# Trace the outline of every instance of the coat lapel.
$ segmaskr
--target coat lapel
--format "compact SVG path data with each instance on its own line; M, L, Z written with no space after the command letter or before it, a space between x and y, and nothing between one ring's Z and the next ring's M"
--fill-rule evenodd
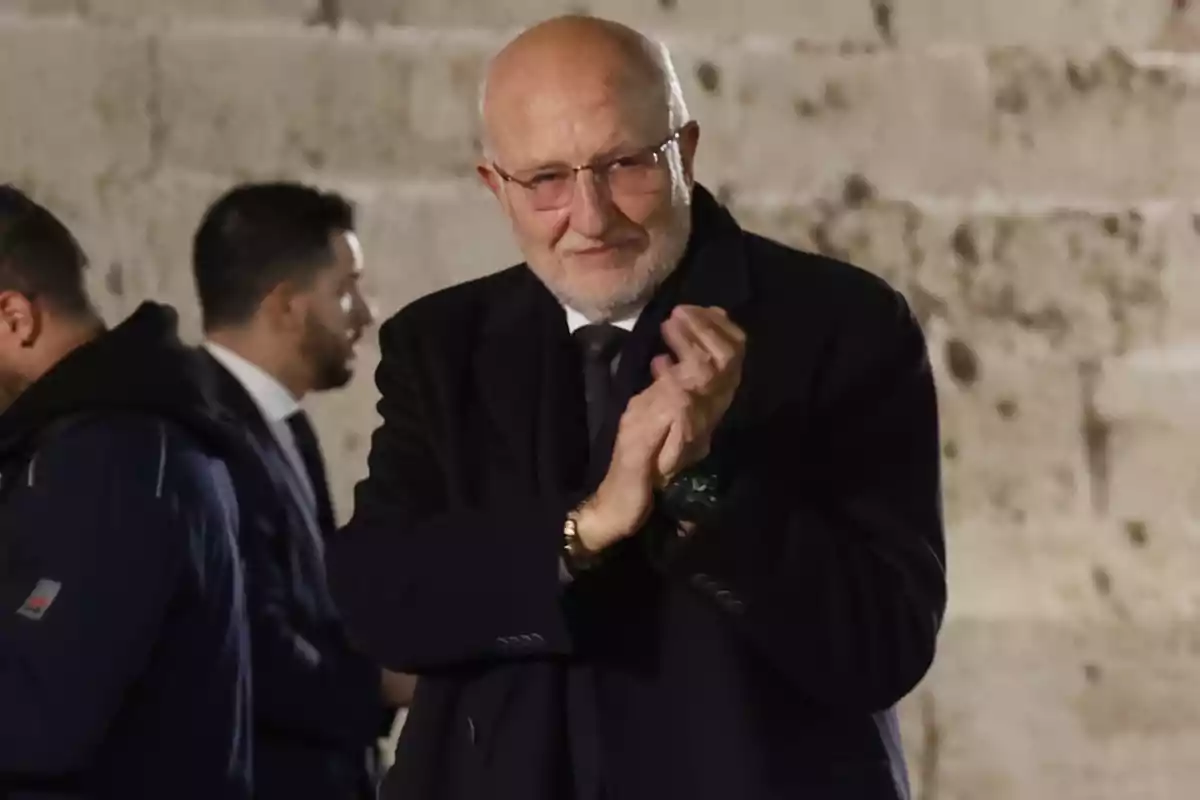
M300 478L296 475L289 459L278 442L254 400L236 378L205 350L201 350L211 378L211 389L218 402L235 418L238 423L244 425L271 461L265 467L278 488L290 495L291 504L301 516L308 531L318 545L324 541L322 527L309 502L307 492L299 482Z
M565 312L527 267L510 291L497 298L482 326L483 343L476 351L474 370L477 390L492 429L501 437L511 457L505 461L516 466L525 484L549 495L578 490L586 451L586 420L583 414L583 396L579 365L566 325Z

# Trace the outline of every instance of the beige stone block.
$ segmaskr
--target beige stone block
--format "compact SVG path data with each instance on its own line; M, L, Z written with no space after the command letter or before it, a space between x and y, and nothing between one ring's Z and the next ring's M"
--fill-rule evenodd
M1094 0L1084 3L1072 0L896 0L893 25L899 46L915 48L943 43L995 46L1017 45L1041 48L1095 46L1145 47L1159 36L1171 16L1171 3L1140 0Z
M1046 206L1118 209L1153 199L1189 197L1200 178L1200 157L1190 143L1200 120L1200 93L1192 67L1166 59L1135 61L1115 50L1077 56L1057 51L944 49L919 52L881 51L849 56L817 51L726 49L680 54L680 71L698 76L691 90L707 97L699 122L715 134L703 140L698 163L708 179L781 192L825 193L852 173L862 175L888 197L953 196L1010 203L1026 200Z
M947 520L947 570L949 590L948 621L977 620L1077 623L1087 620L1111 622L1113 614L1092 584L1091 569L1099 525L1083 513L1070 517L1045 511L1023 520L1002 519L982 508L973 514Z
M1194 621L1137 628L1133 626L1034 622L1016 619L1007 622L962 620L945 626L932 674L902 706L906 747L923 796L952 800L1048 800L1067 797L1094 800L1177 800L1191 795L1200 773L1194 754L1200 743L1200 696L1192 688L1200 654Z
M1192 430L1200 431L1200 416L1195 413L1200 404L1200 342L1180 341L1160 347L1140 349L1104 363L1097 382L1096 401L1097 411L1112 424L1144 424L1181 432Z
M727 3L716 0L604 0L590 4L569 0L498 0L486 3L462 0L343 0L341 6L346 19L369 25L384 24L424 27L463 27L519 28L561 14L582 11L621 22L647 32L668 31L672 34L695 32L727 34L766 33L788 39L824 42L878 41L869 3L849 3L842 0L813 0L799 4L788 0L765 0L744 4Z
M0 15L8 14L51 15L78 14L83 12L86 0L0 0Z
M1175 349L1186 348L1200 342L1200 270L1197 266L1200 262L1200 213L1183 206L1178 206L1167 215L1166 262L1161 272L1160 282L1166 305L1166 315L1160 330L1159 342Z
M216 21L278 20L293 23L322 23L329 12L322 10L332 5L326 0L77 0L85 9L89 18L99 20L131 20L141 22L181 22L209 19Z
M808 251L832 256L875 271L905 292L922 322L937 317L961 329L977 329L1008 348L1022 347L1086 362L1164 341L1200 326L1200 283L1191 258L1200 240L1188 215L1132 210L1112 212L1037 210L1010 213L975 210L965 205L956 213L951 204L925 205L888 199L862 174L849 174L829 190L811 199L776 198L740 184L717 184L716 189L728 197L732 210L747 228Z
M0 20L0 52L4 53L0 79L0 108L4 111L0 130L0 180L20 178L34 183L66 166L89 173L129 174L147 170L152 160L155 119L151 76L152 44L142 36L118 30L90 28L71 20L24 21L14 17Z
M1136 203L1149 198L1190 197L1200 177L1200 158L1192 144L1200 113L1200 97L1194 69L1168 61L1137 63L1116 49L1093 55L1036 54L1028 51L1011 50L994 52L988 57L991 115L985 132L987 146L980 153L990 164L985 187L997 196L1043 196L1069 203Z
M371 286L384 318L418 297L447 286L498 271L522 260L506 221L493 197L480 185L472 181L432 186L363 188L360 226Z
M1106 458L1110 464L1109 513L1126 524L1137 539L1169 542L1200 541L1200 472L1195 454L1200 450L1200 421L1195 410L1200 406L1200 350L1196 344L1184 342L1176 346L1142 350L1106 363L1097 385L1097 412L1106 432ZM1163 587L1195 585L1181 574L1181 585L1168 582L1164 573ZM1172 571L1172 563L1165 563L1164 570Z
M949 620L1024 620L1032 623L1153 625L1193 620L1200 612L1200 587L1192 578L1200 567L1200 526L1195 519L1180 521L1163 512L1140 517L1082 511L1069 516L1043 512L1022 523L997 519L985 514L948 522Z
M1176 223L1170 218L1136 210L1099 213L1050 209L1020 213L926 214L921 221L917 247L921 256L912 273L912 288L959 326L985 327L1014 347L1031 347L1085 363L1159 341L1166 323L1168 297L1163 279Z
M1149 529L1151 536L1176 536L1181 531L1193 531L1200 517L1200 472L1196 467L1195 453L1200 445L1200 424L1196 412L1200 398L1200 271L1195 267L1200 231L1192 214L1181 209L1171 214L1166 260L1158 278L1166 309L1155 338L1145 340L1122 357L1106 360L1097 385L1097 409L1109 428L1112 466L1112 514Z
M475 162L477 134L477 89L485 53L474 45L427 44L297 31L275 34L257 30L218 32L181 29L163 37L161 48L165 159L169 164L194 169L260 176L326 170L344 175L375 178L394 174L407 179L470 175Z
M680 58L680 72L693 72L710 105L698 117L704 133L697 163L710 181L744 184L766 192L824 193L839 187L849 174L863 175L887 197L907 197L924 193L959 193L982 182L987 168L981 157L989 110L986 94L987 74L975 53L964 51L924 54L889 52L852 56L802 49L763 51L727 49Z
M179 312L182 336L197 342L200 336L200 312L195 292L191 258L193 237L206 207L231 185L233 181L213 176L166 171L126 187L110 208L110 237L120 254L126 295L130 300L146 298L154 299L174 305Z
M859 175L850 175L843 183L841 192L828 198L818 198L806 203L764 203L753 194L741 195L736 188L728 187L730 209L745 229L807 252L830 256L870 270L901 290L905 288L920 256L915 250L923 215L915 206L905 203L877 202L874 187ZM920 317L926 316L919 299L911 299Z
M103 22L174 22L200 20L227 21L279 20L297 23L323 24L332 19L329 15L336 4L325 0L0 0L0 14L25 14L43 16L70 14L82 15L91 20Z
M952 528L962 521L980 518L1005 524L1038 526L1043 519L1080 513L1090 508L1090 476L1086 453L1085 411L1078 370L1070 361L1014 351L969 330L959 330L935 321L927 325L927 337L938 393L943 455L944 506L948 525Z

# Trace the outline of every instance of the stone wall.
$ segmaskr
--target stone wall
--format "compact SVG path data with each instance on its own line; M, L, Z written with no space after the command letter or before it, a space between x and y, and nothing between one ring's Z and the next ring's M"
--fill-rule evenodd
M1199 474L1195 454L1200 425L1200 218L1195 199L1200 180L1200 14L1179 0L592 0L0 0L0 177L28 188L68 218L94 256L92 282L113 320L150 295L180 303L190 332L197 327L188 267L189 237L205 204L234 179L288 175L344 190L362 203L370 287L385 314L430 289L497 269L517 258L497 213L473 180L476 87L485 59L519 24L580 7L656 31L673 46L691 106L703 125L699 172L754 230L878 270L906 292L926 326L940 384L952 598L937 667L903 707L908 748L920 800L1180 799L1193 796L1200 777ZM361 474L374 419L371 351L352 389L316 403L343 514Z

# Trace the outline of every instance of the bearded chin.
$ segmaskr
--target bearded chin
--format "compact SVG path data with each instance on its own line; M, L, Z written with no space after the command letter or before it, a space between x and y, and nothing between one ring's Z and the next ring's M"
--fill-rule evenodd
M582 313L590 320L598 322L620 319L637 311L645 305L662 284L679 266L687 247L691 231L690 209L685 206L677 212L671 226L652 248L643 253L628 279L604 297L584 296L584 292L574 291L574 287L550 287L559 302Z

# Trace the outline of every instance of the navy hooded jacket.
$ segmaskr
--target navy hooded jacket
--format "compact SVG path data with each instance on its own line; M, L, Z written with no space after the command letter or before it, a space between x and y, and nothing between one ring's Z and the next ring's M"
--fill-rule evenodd
M236 442L203 393L192 355L177 337L174 310L147 302L125 322L72 353L24 392L0 419L0 798L242 799L251 797L249 644L237 535L237 504L225 457Z

